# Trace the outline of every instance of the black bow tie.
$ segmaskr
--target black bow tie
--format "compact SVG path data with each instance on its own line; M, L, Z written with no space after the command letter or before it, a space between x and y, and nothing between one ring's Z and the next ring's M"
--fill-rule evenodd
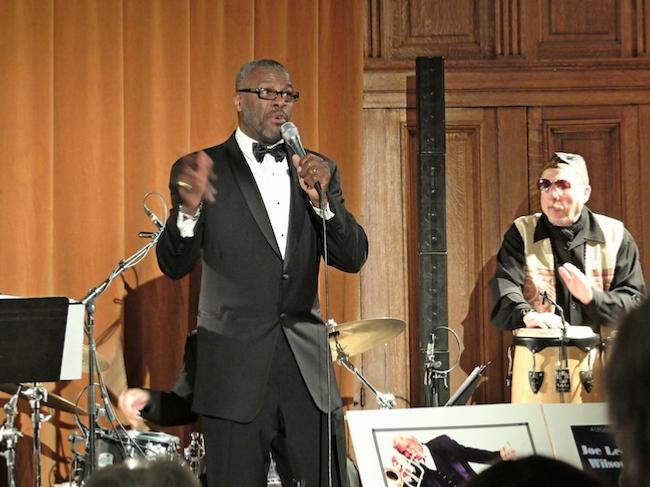
M277 162L281 161L287 156L286 149L284 143L278 144L272 147L264 146L266 145L255 142L253 144L253 153L257 161L260 163L263 161L265 154L271 154Z

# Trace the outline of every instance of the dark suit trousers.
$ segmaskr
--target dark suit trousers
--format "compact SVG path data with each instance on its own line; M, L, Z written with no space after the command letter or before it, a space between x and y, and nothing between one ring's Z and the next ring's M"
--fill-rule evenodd
M251 423L240 423L203 415L202 422L206 444L207 475L209 487L265 487L269 462L269 451L273 452L283 487L328 487L328 467L327 416L316 407L307 389L283 331L278 336L272 366L262 409ZM341 411L332 414L332 463L333 467L332 486L337 487L348 485L345 475L345 446Z

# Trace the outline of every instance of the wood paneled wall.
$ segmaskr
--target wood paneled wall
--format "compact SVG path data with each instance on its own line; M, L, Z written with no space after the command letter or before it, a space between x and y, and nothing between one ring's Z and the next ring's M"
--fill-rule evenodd
M362 273L362 318L390 315L404 319L409 327L418 327L417 318L409 312L408 281L418 278L408 266L412 225L408 220L409 206L413 204L414 184L408 177L415 162L412 152L415 128L414 109L408 102L416 56L445 56L447 150L446 154L449 326L461 336L464 348L460 367L450 377L452 392L476 364L491 361L486 380L473 397L478 404L508 401L510 393L504 382L507 365L506 350L511 338L489 323L490 300L487 284L494 270L494 262L503 234L516 216L539 210L538 194L534 186L543 164L556 149L581 153L588 162L593 190L590 208L623 220L638 242L646 275L650 272L650 225L644 217L650 201L650 192L644 190L650 181L650 143L645 136L650 126L650 0L368 0L364 100L364 183L363 218L371 243L370 261ZM409 332L356 360L373 381L400 397L409 398Z

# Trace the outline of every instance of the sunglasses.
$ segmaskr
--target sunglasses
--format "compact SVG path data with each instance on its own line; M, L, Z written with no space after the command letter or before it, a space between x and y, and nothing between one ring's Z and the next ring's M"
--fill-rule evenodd
M571 184L568 180L562 179L551 180L546 178L540 178L537 182L537 186L538 190L546 192L554 185L558 190L562 191L567 190L571 188Z

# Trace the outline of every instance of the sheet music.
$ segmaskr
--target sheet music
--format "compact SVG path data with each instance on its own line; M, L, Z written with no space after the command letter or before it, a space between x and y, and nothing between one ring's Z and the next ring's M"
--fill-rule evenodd
M72 299L68 298L69 304L67 312L65 333L63 347L63 352L61 358L60 375L58 380L75 380L81 378L82 374L82 363L84 326L84 314L85 310L83 304ZM15 296L4 294L0 294L0 300L5 299L30 299L20 296Z
M84 306L78 302L70 300L70 305L68 311L63 353L61 367L61 380L72 380L81 378L82 372L83 331L84 311Z

